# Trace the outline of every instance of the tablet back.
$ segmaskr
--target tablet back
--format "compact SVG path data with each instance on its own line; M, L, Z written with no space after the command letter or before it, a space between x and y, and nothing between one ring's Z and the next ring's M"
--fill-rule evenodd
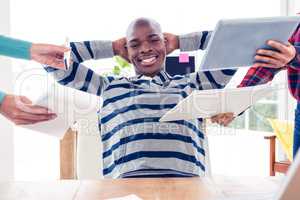
M288 39L292 34L300 21L300 17L274 17L272 18L246 19L222 20L219 21L211 37L201 64L200 69L204 71L207 70L212 70L232 68L247 66L251 66L253 63L256 50L260 48L271 48L266 45L266 40L271 39L287 43Z

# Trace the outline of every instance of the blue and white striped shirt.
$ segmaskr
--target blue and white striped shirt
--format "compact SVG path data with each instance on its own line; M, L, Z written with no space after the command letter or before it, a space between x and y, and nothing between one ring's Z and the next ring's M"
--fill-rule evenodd
M133 77L102 77L84 66L81 62L91 59L113 57L111 42L101 41L71 42L73 62L68 71L64 71L46 67L47 71L54 75L58 82L64 85L97 95L102 96L103 100L99 114L99 126L103 147L103 176L112 178L135 177L160 177L201 176L205 174L207 162L205 148L207 144L207 139L203 132L202 119L183 120L168 122L159 122L160 117L195 90L202 90L222 88L226 85L234 74L236 70L224 70L208 72L198 72L185 75L172 77L163 70L152 78L141 75ZM180 45L183 50L194 50L199 48L203 49L208 39L208 32L200 32L180 37Z

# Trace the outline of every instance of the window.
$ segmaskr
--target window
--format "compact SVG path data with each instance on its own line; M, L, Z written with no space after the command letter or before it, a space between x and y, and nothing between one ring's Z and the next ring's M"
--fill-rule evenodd
M192 32L199 30L211 30L219 18L238 18L255 17L276 16L280 15L280 4L281 0L253 0L243 1L229 0L225 1L213 0L208 1L190 0L183 1L179 0L168 1L154 0L150 1L136 0L125 1L119 0L102 1L94 0L77 1L67 0L45 0L41 1L31 0L11 0L12 36L38 42L46 42L59 44L63 44L66 35L73 41L83 40L104 39L112 39L124 36L127 25L133 19L141 16L154 18L161 23L164 31L180 34ZM16 128L15 144L16 142L15 152L16 180L24 180L57 179L59 174L58 167L58 142L49 136L41 135L24 129ZM37 96L44 86L49 83L45 74L38 64L20 61L14 61L16 76L17 77L25 70L40 70L37 74L41 75L26 81L27 85L22 87L21 93L32 98ZM255 129L267 129L264 124L258 121L255 110L236 120L235 124L236 128L243 128L247 127ZM102 73L111 69L114 65L111 59L97 61L91 61L87 65L97 72ZM276 108L277 104L276 97L268 100L268 104L262 102L256 105L258 111L265 105L269 105L267 109L271 116L276 115ZM247 118L255 118L252 124L247 123ZM16 85L21 84L16 77Z
M239 129L243 129L255 131L272 132L272 129L268 121L268 118L277 118L278 116L278 108L279 104L278 97L278 93L276 92L271 96L263 99L258 102L252 107L244 113L236 118L233 123L232 123L228 126L231 128Z

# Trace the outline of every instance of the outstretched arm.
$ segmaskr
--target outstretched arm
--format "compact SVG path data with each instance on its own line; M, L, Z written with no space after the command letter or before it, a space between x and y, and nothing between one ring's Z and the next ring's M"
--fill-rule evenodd
M63 57L64 53L70 50L66 47L49 44L35 43L27 42L29 41L20 40L0 35L0 55L29 60L33 60L42 64L46 64L54 66L57 68L64 68Z
M191 82L195 84L199 90L214 89L220 89L225 87L226 85L231 79L237 70L229 69L224 69L226 70L204 71L199 71L195 73L190 74L190 78ZM186 51L205 50L206 48L212 32L210 31L204 31L200 32L196 32L184 35L182 35L178 36L178 45L181 51ZM172 42L173 44L174 45L169 44L167 45L176 47L176 42ZM175 41L174 37L169 41Z
M68 87L74 88L84 92L86 92L100 96L108 84L112 81L113 77L104 77L96 73L92 70L84 66L82 62L91 59L96 59L112 57L114 55L112 47L112 42L106 41L86 41L82 42L71 42L70 46L72 51L71 54L71 63L70 67L67 71L56 69L50 66L45 67L46 71L52 75L59 83Z

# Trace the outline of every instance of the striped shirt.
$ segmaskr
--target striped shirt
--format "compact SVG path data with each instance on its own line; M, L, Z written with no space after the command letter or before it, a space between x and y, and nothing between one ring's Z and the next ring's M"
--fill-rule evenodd
M288 69L288 79L289 87L290 91L294 98L296 98L299 102L300 100L300 24L299 24L296 30L293 34L289 41L295 47L296 51L296 55L294 59L286 66L282 68L278 69L262 67L256 68L251 67L248 71L246 75L240 84L239 87L251 86L261 84L267 83L267 82L271 81L278 72L284 69Z
M162 70L152 78L141 75L130 77L104 77L97 74L83 65L82 62L91 59L98 59L113 56L112 43L107 41L87 41L71 43L73 62L68 71L59 70L46 66L47 71L55 77L59 83L83 91L100 96L104 99L99 112L99 126L103 149L103 176L111 178L138 177L176 177L203 176L207 170L207 154L206 150L207 139L203 132L202 119L182 120L167 122L159 122L160 117L186 97L194 90L202 90L222 88L226 85L234 74L236 70L224 70L209 72L199 72L188 74L184 76L171 76ZM180 45L182 50L195 50L205 48L210 32L199 32L180 37Z

